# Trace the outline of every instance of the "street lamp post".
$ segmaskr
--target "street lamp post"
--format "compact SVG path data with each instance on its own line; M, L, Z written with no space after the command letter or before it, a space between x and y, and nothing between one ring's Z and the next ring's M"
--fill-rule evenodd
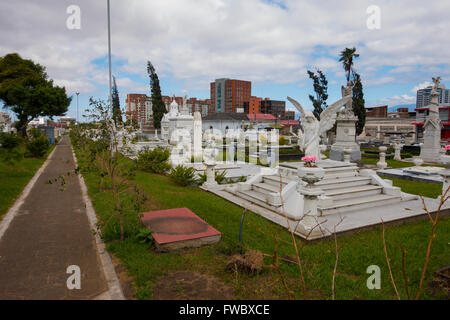
M109 72L109 97L110 109L110 113L111 119L113 115L112 106L112 81L111 60L111 42L110 21L110 0L107 0L107 15L108 35L108 52ZM114 138L112 134L111 137L111 156L114 157Z
M110 23L110 2L111 1L107 0L107 13L108 33L108 52L109 72L109 99L111 111L112 113L112 80L111 61L111 42Z

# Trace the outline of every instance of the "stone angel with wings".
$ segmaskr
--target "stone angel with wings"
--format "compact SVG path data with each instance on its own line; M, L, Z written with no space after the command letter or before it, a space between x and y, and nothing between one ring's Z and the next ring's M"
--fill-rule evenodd
M325 135L328 130L332 129L336 120L337 112L353 98L351 94L344 97L326 108L320 115L320 120L319 122L311 111L306 111L299 102L289 97L286 98L297 108L300 113L300 120L303 130L303 132L299 129L298 139L298 143L301 149L305 152L305 156L314 156L318 159L320 159L320 154L319 145L321 136Z

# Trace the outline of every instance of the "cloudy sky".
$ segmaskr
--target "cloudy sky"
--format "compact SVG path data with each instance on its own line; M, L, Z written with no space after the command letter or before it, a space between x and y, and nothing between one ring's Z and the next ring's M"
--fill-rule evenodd
M310 109L308 94L312 93L312 84L305 70L318 68L324 71L329 80L329 103L340 97L340 85L345 82L344 72L338 60L339 52L345 48L355 46L360 56L355 62L355 68L362 76L366 105L388 104L392 106L402 104L415 104L415 90L429 84L432 76L440 75L446 87L450 87L450 41L448 41L450 1L446 0L383 0L328 0L324 1L282 0L111 0L111 18L113 73L116 77L123 106L126 93L149 93L146 60L152 61L160 78L163 95L186 95L201 98L209 98L209 83L217 78L225 77L252 81L252 95L285 100L287 95L297 99ZM12 51L46 66L49 75L57 84L65 86L68 93L80 92L80 110L86 108L89 96L107 98L108 90L106 0L77 1L53 0L16 0L0 2L0 57ZM69 29L66 21L72 17L66 10L71 4L80 7L80 29ZM380 8L380 29L368 29L367 22L373 12L367 13L368 7L375 5ZM76 115L76 98L68 111L71 116Z

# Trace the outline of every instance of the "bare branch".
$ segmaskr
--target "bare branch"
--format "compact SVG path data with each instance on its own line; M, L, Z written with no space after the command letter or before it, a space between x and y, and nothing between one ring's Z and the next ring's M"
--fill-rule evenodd
M393 286L398 300L400 300L400 296L397 289L394 278L392 272L390 262L390 260L388 256L386 243L385 238L385 227L383 219L382 222L382 233L383 245L385 256L389 271L391 280Z

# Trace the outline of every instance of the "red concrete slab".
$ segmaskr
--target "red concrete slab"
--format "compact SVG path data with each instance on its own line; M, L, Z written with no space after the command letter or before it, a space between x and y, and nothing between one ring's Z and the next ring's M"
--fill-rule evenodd
M220 232L208 224L194 213L187 208L175 208L177 209L162 210L143 213L141 220L143 224L147 226L151 229L153 238L159 246L161 246L176 242L184 242L189 243L190 240L206 238L211 239L215 239L220 240L221 234Z

